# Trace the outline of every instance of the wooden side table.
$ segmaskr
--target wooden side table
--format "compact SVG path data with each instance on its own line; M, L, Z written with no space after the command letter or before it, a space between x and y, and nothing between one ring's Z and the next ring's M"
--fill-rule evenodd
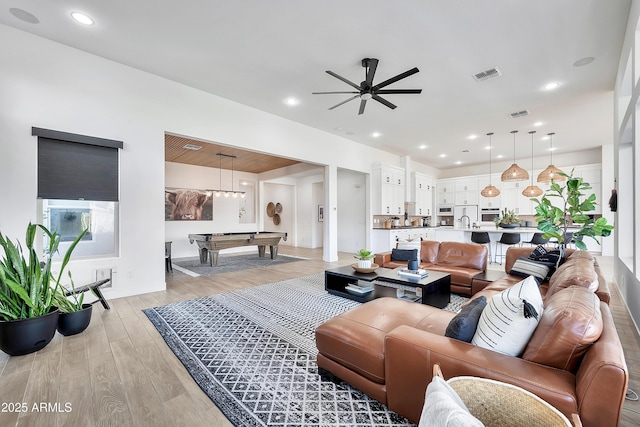
M505 271L499 270L485 270L484 272L480 273L473 277L471 285L472 296L483 289L488 285L494 281L500 279L506 275Z

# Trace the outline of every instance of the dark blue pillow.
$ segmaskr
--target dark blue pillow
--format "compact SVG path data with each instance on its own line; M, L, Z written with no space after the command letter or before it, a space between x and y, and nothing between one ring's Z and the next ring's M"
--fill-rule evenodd
M476 331L480 316L487 304L486 296L481 296L470 301L450 322L445 332L445 336L451 338L466 342L471 342Z
M418 249L396 249L392 249L391 260L394 261L405 261L418 260Z

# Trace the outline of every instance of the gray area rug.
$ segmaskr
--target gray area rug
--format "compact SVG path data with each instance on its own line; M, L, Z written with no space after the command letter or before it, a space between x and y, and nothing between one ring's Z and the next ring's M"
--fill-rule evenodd
M316 361L315 328L325 321L359 305L358 302L328 294L324 289L324 275L320 273L294 279L147 309L144 312L197 383L235 426L403 426L412 425L409 421L389 410L385 406L343 382L332 382L318 376ZM467 299L452 295L452 309Z
M263 257L259 257L257 252L238 255L219 255L217 266L210 267L208 261L204 264L200 263L199 257L195 257L181 258L172 260L172 265L178 270L186 274L193 276L205 276L222 273L279 265L307 259L305 258L288 256L286 255L278 255L275 259L271 259L268 253Z

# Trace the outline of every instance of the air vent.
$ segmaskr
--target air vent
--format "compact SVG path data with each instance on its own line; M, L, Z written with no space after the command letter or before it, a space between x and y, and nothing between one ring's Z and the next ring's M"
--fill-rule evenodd
M202 147L197 145L191 144L187 144L182 147L189 150L191 150L196 151L201 149Z
M501 76L501 74L500 70L496 67L495 68L489 69L473 75L473 78L478 82L484 81Z
M510 116L513 118L517 118L529 115L529 114L528 110L521 110L521 111L510 113Z

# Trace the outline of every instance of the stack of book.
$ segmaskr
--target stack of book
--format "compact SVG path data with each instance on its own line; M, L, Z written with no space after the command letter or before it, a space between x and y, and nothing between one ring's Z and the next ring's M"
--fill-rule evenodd
M400 276L412 279L424 279L424 278L428 277L428 271L423 269L413 270L405 269L404 269L397 271Z
M365 295L373 291L374 287L370 284L363 284L351 283L347 285L346 284L345 289L346 291L355 295Z

